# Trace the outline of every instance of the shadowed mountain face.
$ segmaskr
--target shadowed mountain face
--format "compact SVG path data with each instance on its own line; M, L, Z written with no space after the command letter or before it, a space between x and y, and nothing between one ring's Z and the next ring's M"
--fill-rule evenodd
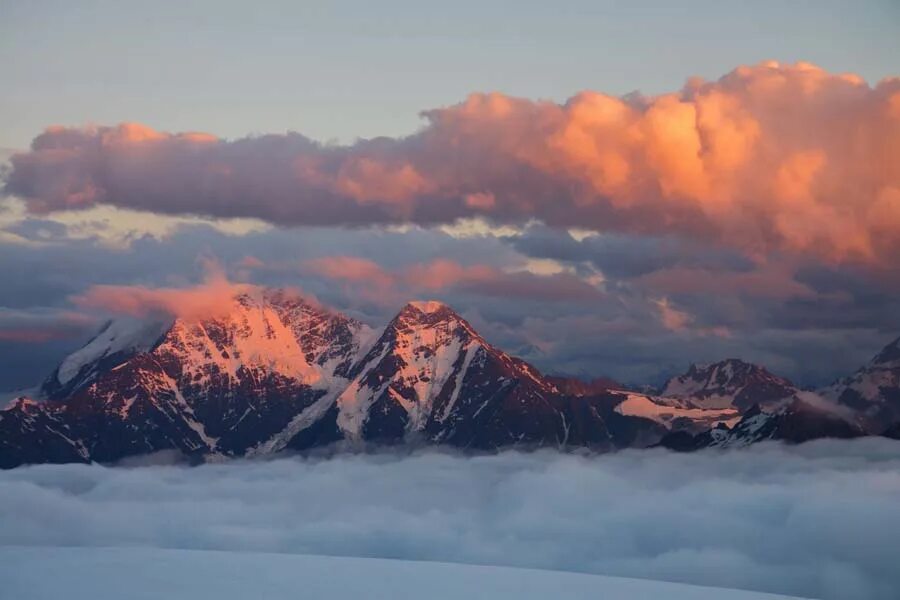
M849 438L867 435L882 435L900 440L900 338L890 343L854 374L814 393L794 390L791 398L778 400L775 393L769 403L758 402L749 410L744 412L742 419L731 429L719 427L694 435L683 432L672 432L663 438L661 445L678 450L691 450L704 447L741 446L769 439L798 443L822 437ZM781 386L782 391L787 392L789 387Z
M755 405L770 409L783 405L799 391L790 381L772 374L762 367L736 359L729 359L707 365L692 365L686 373L668 381L662 393L663 396L684 399L696 407L707 408L718 408L733 407L743 412Z
M234 297L225 309L205 320L155 323L126 320L109 323L91 342L64 360L43 385L44 400L20 399L0 412L0 467L36 462L115 461L128 456L173 449L202 461L210 457L255 456L286 450L306 450L338 442L349 449L370 444L443 444L482 451L515 446L585 447L601 451L663 443L670 446L730 445L767 439L798 441L829 435L848 437L862 432L824 402L756 366L734 360L692 369L669 383L663 398L630 392L607 380L588 382L542 375L534 367L490 345L455 311L438 302L411 302L378 334L354 320L278 290ZM778 421L757 426L761 415ZM739 441L723 442L725 433Z
M346 383L346 377L370 331L358 322L313 306L295 297L272 291L257 297L246 295L234 298L224 315L193 323L175 319L161 335L157 330L118 324L108 325L97 338L65 360L43 386L48 399L40 403L29 402L5 411L0 419L0 453L4 464L16 463L24 448L70 441L70 458L111 462L125 456L172 448L188 454L242 455L285 430L296 416L323 398L334 398L335 390ZM27 428L15 422L50 421L54 426Z
M900 423L900 337L889 344L870 361L851 376L841 379L821 391L822 396L858 412L860 424L868 429L873 430L883 429L893 424Z
M814 406L796 398L790 403L770 412L764 412L757 406L746 412L733 428L719 426L692 436L684 431L677 431L667 434L660 442L660 446L679 451L689 451L710 447L740 447L768 440L780 441L790 443L800 443L821 438L829 438L848 439L867 435L860 427L832 411Z

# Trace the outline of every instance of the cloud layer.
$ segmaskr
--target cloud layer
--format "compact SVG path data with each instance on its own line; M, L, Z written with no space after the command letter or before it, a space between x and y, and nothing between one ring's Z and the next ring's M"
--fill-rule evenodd
M475 94L459 105L423 112L427 122L421 131L409 137L362 140L351 146L322 145L294 132L228 141L197 133L169 134L131 123L111 127L49 128L34 140L31 151L13 156L5 192L23 197L33 211L52 211L106 204L172 214L257 217L279 224L447 223L462 217L484 217L503 224L537 219L554 226L641 233L667 233L706 239L760 257L774 251L798 252L827 261L856 261L885 265L900 245L900 79L887 79L872 87L855 75L832 74L807 63L788 65L771 62L736 69L714 83L691 79L681 91L660 96L620 98L583 91L562 104L513 98L498 94Z
M175 466L116 468L77 465L28 467L0 473L0 544L153 547L265 551L401 558L539 567L661 579L778 592L827 599L888 599L900 585L895 563L900 544L895 533L900 527L900 442L866 438L852 442L822 441L791 448L767 444L745 451L677 455L659 451L636 451L604 456L578 456L546 452L465 458L433 452L403 456L377 455L232 463L191 468Z

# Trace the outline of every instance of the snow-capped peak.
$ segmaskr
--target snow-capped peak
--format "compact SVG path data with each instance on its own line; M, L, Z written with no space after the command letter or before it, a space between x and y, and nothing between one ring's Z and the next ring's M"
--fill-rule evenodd
M448 387L458 390L469 364L484 343L467 322L446 305L435 301L407 303L390 323L365 357L354 369L355 379L338 398L340 413L337 424L351 440L360 437L373 405L383 398L400 405L408 417L408 428L413 431L423 429L436 399Z
M82 368L103 358L120 353L130 353L150 350L172 323L142 320L126 317L117 319L108 321L96 336L80 349L65 358L58 368L56 376L59 383L65 385L78 375Z
M685 374L670 379L662 392L663 396L687 400L696 406L702 408L722 408L733 407L743 410L750 408L753 404L769 405L782 403L785 399L793 397L797 391L796 387L789 381L774 375L760 366L737 359L727 359L716 363L706 364L693 364Z
M477 334L470 324L449 306L440 302L432 300L433 301L414 301L406 304L388 325L386 331L414 328L429 328L438 327L448 330L459 330L471 337L481 340L481 336Z
M900 367L900 337L899 337L886 346L874 357L870 363L870 365L877 365L883 367Z
M886 346L864 366L851 376L840 379L831 385L819 391L821 395L830 400L851 408L859 412L863 424L872 431L880 431L886 424L900 421L900 337Z
M427 301L412 301L407 304L407 306L415 309L423 313L428 314L434 313L443 310L450 310L448 306L439 301L433 300L429 300Z
M227 374L235 379L242 368L261 368L270 373L277 373L312 386L326 386L340 362L345 370L358 349L360 337L365 337L367 327L349 318L316 306L301 297L278 290L267 290L258 294L242 294L231 300L231 306L222 315L198 322L177 320L159 349L178 355L184 367L197 373L198 380L203 381L211 372Z

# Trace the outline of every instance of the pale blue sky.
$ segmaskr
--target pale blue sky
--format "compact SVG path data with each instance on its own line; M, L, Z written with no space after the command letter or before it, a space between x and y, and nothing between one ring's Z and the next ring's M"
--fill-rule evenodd
M637 89L650 94L677 89L690 74L714 79L738 65L772 58L784 61L808 60L832 71L854 71L873 83L884 76L900 74L900 3L895 0L848 1L540 2L458 2L424 5L420 2L120 2L0 0L0 148L23 148L45 125L139 121L164 130L202 130L229 137L266 132L300 131L318 139L350 141L355 138L409 133L419 125L418 111L457 102L470 92L495 90L534 98L564 99L582 88L621 94Z

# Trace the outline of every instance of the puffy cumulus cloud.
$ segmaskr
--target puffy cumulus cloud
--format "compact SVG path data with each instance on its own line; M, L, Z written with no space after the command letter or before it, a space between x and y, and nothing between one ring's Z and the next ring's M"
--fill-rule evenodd
M756 257L775 251L801 253L831 262L847 261L883 265L891 261L900 245L900 78L887 79L872 87L855 75L833 74L806 63L790 65L770 62L738 68L716 81L689 80L681 91L653 97L618 97L583 91L564 103L538 102L496 94L474 94L459 105L424 112L426 127L407 138L364 140L350 146L322 145L294 132L228 141L196 133L168 134L133 123L110 127L50 128L36 138L30 151L12 156L5 193L21 196L36 213L106 204L166 213L260 218L280 224L450 223L460 218L483 217L498 223L518 224L533 218L557 227L689 236L732 247Z
M324 459L287 458L265 462L237 462L196 467L154 466L135 468L75 465L26 467L0 473L0 544L51 546L111 546L180 548L381 557L549 568L769 591L828 600L885 600L895 597L900 581L895 562L900 545L896 532L900 526L900 443L885 438L850 441L821 441L794 447L766 444L745 450L681 455L652 450L597 456L544 452L465 457L433 452L404 455L345 455Z

